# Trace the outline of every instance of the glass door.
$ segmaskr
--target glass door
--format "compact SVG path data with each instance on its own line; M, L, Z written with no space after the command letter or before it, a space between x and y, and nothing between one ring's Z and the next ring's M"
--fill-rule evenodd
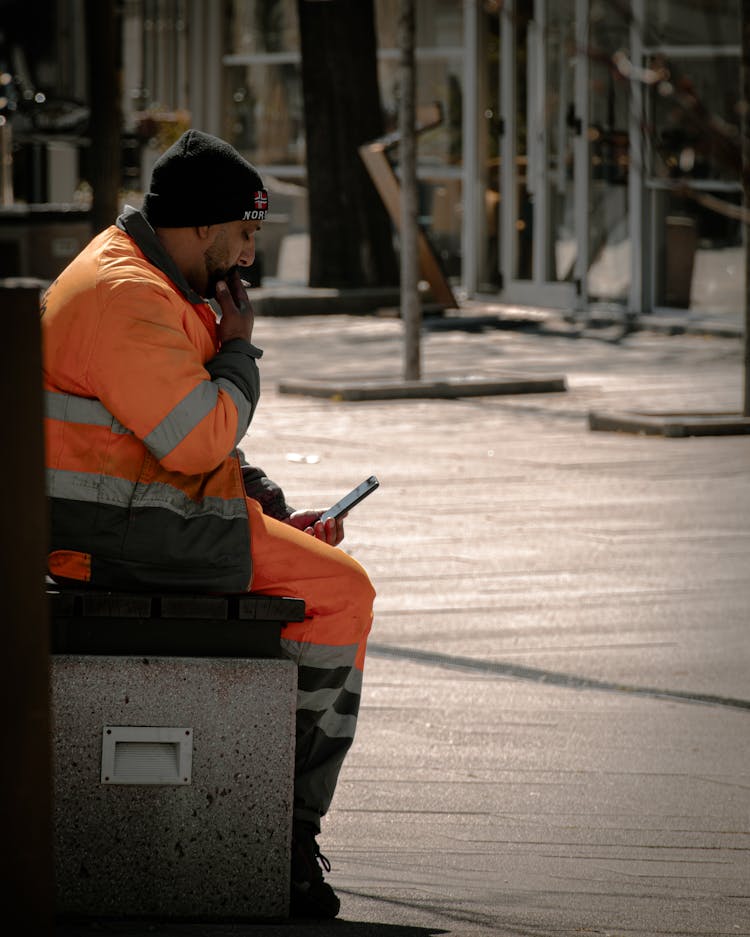
M502 151L500 267L502 275L502 298L506 301L575 309L581 302L582 278L579 271L586 268L586 225L581 229L581 204L585 204L587 187L580 167L589 168L579 141L585 142L582 98L586 85L581 79L586 67L585 44L579 48L576 34L579 0L516 0L504 3L501 15L501 91L503 136Z

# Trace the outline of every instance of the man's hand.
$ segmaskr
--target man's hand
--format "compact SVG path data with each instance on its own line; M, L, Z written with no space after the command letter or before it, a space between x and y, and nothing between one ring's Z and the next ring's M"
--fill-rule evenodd
M295 511L285 522L298 529L303 531L332 546L336 546L344 539L344 531L343 516L337 519L331 518L324 522L319 519L323 511L308 511Z
M219 341L223 344L233 339L239 338L251 343L254 323L254 313L245 288L241 280L239 273L235 267L226 280L219 280L216 285L216 299L221 309L222 315L218 328Z

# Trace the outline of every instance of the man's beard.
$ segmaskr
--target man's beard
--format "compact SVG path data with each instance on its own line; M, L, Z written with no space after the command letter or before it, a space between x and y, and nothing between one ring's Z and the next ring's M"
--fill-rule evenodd
M219 280L226 280L236 268L236 264L230 267L224 267L226 252L226 239L222 233L212 245L204 252L204 262L207 280L205 292L205 298L216 298L216 285Z
M237 269L236 265L229 268L221 268L219 267L212 269L207 268L207 272L208 280L205 294L206 298L215 298L216 294L216 285L219 280L227 281L233 272Z

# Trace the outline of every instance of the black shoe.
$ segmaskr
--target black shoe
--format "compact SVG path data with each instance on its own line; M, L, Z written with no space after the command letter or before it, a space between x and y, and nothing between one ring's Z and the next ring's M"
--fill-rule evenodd
M324 880L321 866L327 873L331 869L330 862L321 853L316 841L316 831L313 826L303 823L294 823L292 838L291 883L290 905L292 917L331 919L336 917L340 908L340 902L334 891Z

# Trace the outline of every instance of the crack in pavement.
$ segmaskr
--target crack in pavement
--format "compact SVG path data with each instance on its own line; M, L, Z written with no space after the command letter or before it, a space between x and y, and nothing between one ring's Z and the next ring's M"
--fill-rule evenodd
M498 661L483 660L462 656L369 642L368 654L379 657L404 660L451 669L464 670L572 689L585 689L685 702L719 706L750 711L750 701L718 695L624 684Z

